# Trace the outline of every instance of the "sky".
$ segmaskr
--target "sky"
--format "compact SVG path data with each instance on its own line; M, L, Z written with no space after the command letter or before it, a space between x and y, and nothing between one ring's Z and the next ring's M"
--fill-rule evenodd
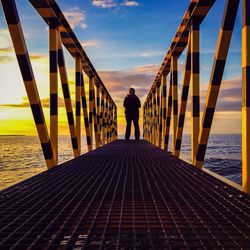
M56 0L64 14L113 98L117 104L118 110L119 133L123 135L125 123L122 103L129 87L134 87L137 94L143 103L151 86L185 12L190 2L189 0L139 0L135 1L123 0ZM12 43L7 29L1 5L0 7L0 134L16 134L35 135L36 131L24 86L14 53ZM224 75L212 130L212 133L241 133L241 13L239 9ZM46 121L49 126L49 111L48 107L49 99L48 29L46 24L33 8L28 0L16 0L35 76L46 117ZM206 95L217 39L225 2L224 0L217 0L201 26L200 42L201 52L201 111L203 111L204 100ZM60 134L69 134L67 125L65 108L63 106L62 94L60 89L60 99L59 118ZM71 94L74 95L74 61L68 53L64 50L70 83ZM185 51L179 59L179 95L181 92L182 74L185 58ZM188 111L185 128L185 133L190 133L190 113Z

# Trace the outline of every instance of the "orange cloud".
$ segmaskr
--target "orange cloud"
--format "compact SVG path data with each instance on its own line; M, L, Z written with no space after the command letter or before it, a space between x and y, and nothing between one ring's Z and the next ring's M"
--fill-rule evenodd
M129 6L130 7L135 6L139 6L139 3L136 1L132 1L126 0L120 5L125 6Z
M156 64L150 64L148 65L137 67L131 70L134 72L142 74L152 75L156 75L156 74L159 69L160 65Z
M30 107L30 105L28 101L27 102L27 98L23 98L25 101L21 103L17 104L1 104L0 107L6 107L13 108L11 107L18 108L23 108ZM42 106L46 108L50 107L50 99L48 98L44 98L42 99L41 100ZM64 100L63 98L59 97L58 100L58 105L59 109L61 107L65 107ZM74 100L72 100L72 105L74 102Z
M147 65L145 66L123 71L103 71L99 72L100 75L104 83L106 83L107 88L111 94L114 98L116 102L121 103L123 99L126 95L130 87L134 87L138 96L143 100L148 92L151 85L154 79L156 70L160 67L157 65Z
M216 111L239 111L241 110L242 96L242 82L241 77L236 77L236 78L225 80L222 81L221 86L220 92L217 103L216 107ZM207 88L201 92L201 97L202 105L204 105L205 100L207 93Z
M40 54L30 53L30 55L29 55L31 60L37 60L48 59L48 55Z

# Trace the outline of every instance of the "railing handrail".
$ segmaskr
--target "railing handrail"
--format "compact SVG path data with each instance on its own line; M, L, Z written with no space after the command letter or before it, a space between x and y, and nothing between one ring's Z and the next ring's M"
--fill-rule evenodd
M95 136L95 144L96 148L117 138L117 107L83 48L77 38L55 0L28 0L44 20L49 27L49 43L50 83L50 133L49 135L38 90L22 27L15 1L16 0L1 0L8 28L24 83L36 126L42 149L46 162L48 168L54 167L58 162L58 81L58 76L60 75L61 82L72 146L75 158L81 154L81 115L83 112L87 145L89 151L93 149L94 139ZM67 49L70 54L75 60L75 117L72 105L67 72L62 44ZM83 72L89 77L89 109L87 103Z
M196 167L202 169L218 97L233 31L239 4L239 0L226 0L222 21L220 26L208 88L202 120L200 117L200 26L216 0L191 0L190 4L184 15L180 25L168 50L145 101L144 106L144 138L157 146L162 147L162 141L164 141L164 149L168 151L170 131L170 125L172 125L172 150L174 155L179 157L180 153L186 112L189 89L191 85L191 162ZM243 25L242 26L242 187L243 191L250 193L250 121L250 96L249 92L250 86L250 46L249 42L250 32L250 0L242 0ZM179 110L178 89L178 59L186 47L186 62L183 76L182 91ZM168 96L168 106L166 106L167 102L167 78L168 74L170 75Z
M184 15L181 23L179 26L170 46L169 47L158 72L152 85L144 104L144 106L153 90L155 90L156 85L158 84L164 71L167 75L170 71L171 57L174 56L178 57L182 54L186 47L188 43L188 34L190 27L189 27L194 17L197 19L197 15L198 17L198 23L201 24L215 2L217 0L191 0L189 6ZM201 8L204 10L200 13Z
M96 71L94 67L79 41L76 36L69 24L63 13L58 5L55 0L29 0L29 1L44 20L49 26L50 19L53 19L53 22L57 22L61 30L60 31L62 38L62 42L65 47L71 55L75 58L79 56L82 58L84 71L89 77L95 77L96 81L95 82L97 85L98 83L103 87L115 106L116 105L106 88L100 77ZM49 10L50 17L48 17L48 11L45 12L44 9ZM67 39L70 39L70 43L69 43ZM74 52L73 48L76 50Z

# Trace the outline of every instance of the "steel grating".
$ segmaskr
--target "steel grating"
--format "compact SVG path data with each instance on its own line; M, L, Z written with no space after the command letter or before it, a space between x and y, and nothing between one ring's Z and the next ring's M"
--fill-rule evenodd
M0 192L0 249L127 249L197 249L201 248L216 249L250 249L250 197L215 178L190 166L186 163L144 141L128 141L118 140L98 149L38 175Z

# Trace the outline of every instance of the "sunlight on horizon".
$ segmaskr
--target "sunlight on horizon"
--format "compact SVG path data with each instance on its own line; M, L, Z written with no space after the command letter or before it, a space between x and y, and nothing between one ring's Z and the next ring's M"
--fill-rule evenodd
M176 30L176 24L171 23L166 39L152 39L151 35L155 32L159 37L158 30L153 29L144 34L152 46L143 51L141 47L141 41L139 37L134 40L126 33L127 40L123 38L114 42L115 36L105 41L113 31L111 23L106 32L107 37L95 37L92 30L98 24L87 24L88 13L84 12L86 18L79 20L71 17L70 22L75 32L93 61L96 66L101 68L100 73L105 85L118 106L118 118L119 134L123 134L125 129L124 111L122 104L128 88L133 86L138 89L138 94L143 104L145 98L161 62L167 39L170 41ZM6 26L3 13L1 8L0 13L0 58L0 73L1 77L0 92L0 135L14 134L37 135L36 130L22 79L13 48L9 33ZM31 6L25 5L25 12L19 12L21 19L35 77L40 97L43 104L47 125L49 129L49 111L48 107L49 99L49 64L48 41L48 30L45 23ZM236 70L225 81L221 91L228 94L219 101L223 109L216 113L211 133L227 133L232 134L241 133L241 123L240 106L236 107L239 102L239 94L235 97L231 89L237 87L235 91L239 92L240 77ZM208 77L211 66L206 60L208 55L212 58L217 35L216 31L214 34L201 41L201 62L201 78ZM61 87L59 78L59 92L60 102L59 115L59 134L69 134ZM74 101L74 60L64 47L72 103ZM220 11L224 8L221 3L217 3L218 12L213 8L206 19L200 33L206 35L205 29L211 29L211 21L221 19ZM233 44L231 60L226 67L230 73L230 67L234 62L233 58L238 58L239 50L236 44L241 42L236 33L233 37ZM179 85L181 85L185 51L179 60ZM207 81L201 82L201 98L205 98ZM187 3L179 4L182 9L178 10L179 19L182 15ZM186 119L185 133L190 133L190 119ZM112 58L112 66L106 58L101 58L100 51ZM134 15L132 11L139 11L143 6L139 5L126 15ZM158 50L154 50L156 46L156 41L162 43ZM110 13L110 18L118 18L115 13ZM86 93L89 80L85 79ZM131 31L127 27L123 26L126 32ZM231 105L230 110L226 110L227 104ZM142 114L140 120L142 131ZM148 46L146 38L144 46ZM125 42L127 47L120 43ZM235 25L240 25L238 20ZM90 7L96 10L95 6Z

